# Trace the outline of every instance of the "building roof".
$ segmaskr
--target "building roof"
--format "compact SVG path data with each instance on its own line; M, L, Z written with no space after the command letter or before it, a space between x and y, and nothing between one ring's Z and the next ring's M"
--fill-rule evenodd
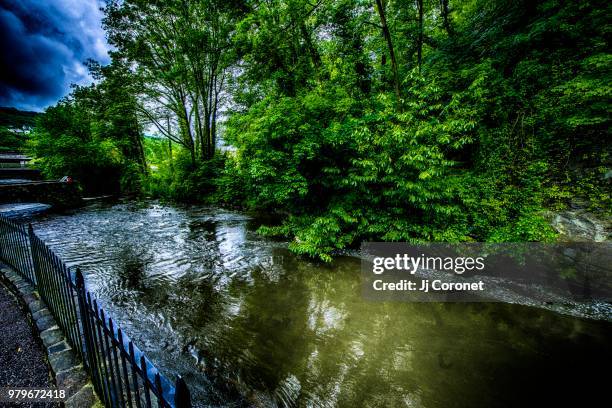
M4 154L0 153L0 162L5 161L28 161L32 159L28 156L21 154L12 154L14 153Z

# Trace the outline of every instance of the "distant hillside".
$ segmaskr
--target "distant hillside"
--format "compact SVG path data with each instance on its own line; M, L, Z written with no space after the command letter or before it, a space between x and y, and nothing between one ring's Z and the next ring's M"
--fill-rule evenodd
M23 111L10 107L0 107L0 152L21 152L24 148L27 137L28 137L26 128L25 131L19 130L12 131L12 129L20 129L24 127L34 127L35 125L36 118L40 113L28 111Z
M33 127L35 124L35 119L40 113L29 111L24 111L11 107L0 107L0 126L9 127L20 127L24 126Z

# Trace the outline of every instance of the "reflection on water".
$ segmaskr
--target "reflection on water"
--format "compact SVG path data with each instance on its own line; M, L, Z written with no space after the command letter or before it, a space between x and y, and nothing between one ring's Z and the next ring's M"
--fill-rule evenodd
M172 207L150 202L93 205L70 214L45 216L34 223L35 230L70 265L81 266L89 286L142 349L170 377L178 372L186 379L198 406L279 406L461 407L528 406L539 400L550 402L553 392L568 400L606 392L606 378L597 374L597 367L610 367L610 323L582 320L519 305L493 304L440 304L368 303L360 297L359 260L345 256L328 266L293 257L282 243L265 240L255 234L247 216L209 207Z

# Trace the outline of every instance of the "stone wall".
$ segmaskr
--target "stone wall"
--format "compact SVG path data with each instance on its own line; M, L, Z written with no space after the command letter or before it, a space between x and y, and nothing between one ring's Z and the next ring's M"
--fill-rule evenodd
M0 203L40 203L49 204L56 209L71 208L82 205L82 198L80 189L77 183L46 182L32 182L34 183L16 184L0 184Z
M16 179L39 180L42 178L40 171L36 169L24 168L0 168L0 178L9 179Z

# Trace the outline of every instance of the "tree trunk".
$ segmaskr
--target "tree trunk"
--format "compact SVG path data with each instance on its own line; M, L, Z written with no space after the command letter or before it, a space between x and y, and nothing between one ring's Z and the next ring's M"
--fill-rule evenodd
M312 62L317 70L321 64L321 59L319 54L313 43L313 42L305 24L303 20L300 24L300 31L307 48L310 54Z
M201 111L199 105L199 99L195 109L196 131L196 138L198 146L196 148L199 152L200 158L203 159L206 157L205 153L207 148L206 145L205 134L205 130L203 129Z
M215 148L214 143L214 137L213 132L215 131L214 126L214 121L216 116L214 112L215 108L213 104L213 99L215 98L215 94L216 68L216 64L214 64L211 70L211 72L208 93L208 106L206 120L207 150L207 158L210 159L213 157Z
M137 136L136 144L139 164L141 168L143 174L148 174L148 170L144 149L142 137L139 131L136 136Z
M401 99L399 80L398 68L392 41L391 35L388 27L384 9L383 0L376 0L376 6L381 22L382 31L388 47L391 61L393 77L395 92L399 104Z
M210 110L207 106L205 109L204 122L204 127L203 136L205 139L205 144L202 145L202 153L203 159L208 159L210 156L210 142L211 120L211 115Z
M195 145L194 149L198 154L201 150L201 145L202 139L201 132L202 134L201 127L201 121L199 107L199 101L197 95L194 101L192 97L193 108L195 123Z
M182 122L181 127L181 131L183 134L183 139L190 152L192 164L195 166L196 162L196 157L195 146L191 129L188 112L186 107L184 97L181 102L182 104L180 114L181 112L181 117L179 117L180 122Z
M443 21L443 26L449 36L451 36L454 34L451 23L450 18L449 4L449 0L440 0L440 6L441 14Z
M423 38L423 20L424 16L423 5L423 0L417 0L418 18L418 28L417 51L417 59L419 74L421 71L422 60Z
M168 143L169 161L170 171L172 176L174 176L174 164L173 159L172 144L172 140L168 138ZM168 132L170 132L171 131L170 126L170 117L168 117L167 120Z
M217 105L217 101L215 100L213 109L212 113L211 124L211 148L210 152L209 159L212 159L214 156L216 148L216 127Z

